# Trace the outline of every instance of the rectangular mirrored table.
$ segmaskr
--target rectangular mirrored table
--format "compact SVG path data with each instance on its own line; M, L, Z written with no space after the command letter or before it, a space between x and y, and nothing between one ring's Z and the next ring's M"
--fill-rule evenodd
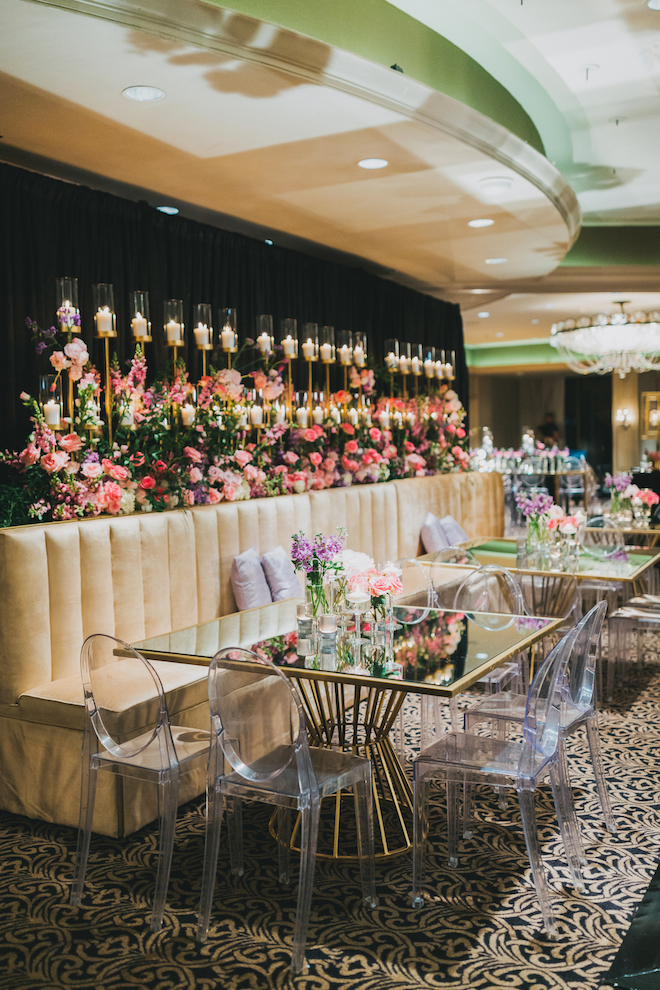
M469 615L453 611L401 606L394 609L393 651L402 672L399 678L350 669L324 670L302 667L296 652L297 601L293 599L238 613L131 644L147 658L207 665L219 649L239 646L263 654L279 665L289 677L295 678L302 699L311 744L324 747L338 746L371 759L373 769L376 854L381 858L404 853L411 845L412 788L409 780L389 735L408 692L440 696L452 700L486 674L560 627L560 620L476 613ZM330 850L318 854L334 858L354 858L343 853L338 799Z

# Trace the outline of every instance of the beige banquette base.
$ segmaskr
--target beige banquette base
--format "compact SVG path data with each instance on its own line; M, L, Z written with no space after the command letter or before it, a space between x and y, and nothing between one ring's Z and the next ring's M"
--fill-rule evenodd
M27 816L72 826L78 825L80 757L83 725L83 700L79 669L80 648L85 637L100 631L131 643L237 611L229 578L233 557L251 546L261 554L281 543L289 551L292 533L332 533L341 525L348 531L347 545L381 562L421 554L419 531L426 512L454 515L471 537L503 535L503 483L498 473L439 476L172 511L164 514L140 514L0 529L0 808ZM93 830L113 837L125 836L157 817L156 790L115 775L101 774ZM207 729L209 721L204 667L163 662L158 665L167 695L172 722ZM140 725L140 701L126 684L117 703L135 725ZM205 790L200 774L182 782L181 803Z

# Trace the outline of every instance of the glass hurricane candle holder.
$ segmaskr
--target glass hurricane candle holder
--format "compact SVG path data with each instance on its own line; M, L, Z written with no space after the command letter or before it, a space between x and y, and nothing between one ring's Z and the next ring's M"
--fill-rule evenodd
M407 377L410 373L411 369L411 344L408 342L399 342L399 371L402 377L402 396L405 401L408 397L407 390Z
M333 326L321 326L319 333L319 356L321 361L326 364L334 363L336 359L335 340L335 331Z
M53 430L66 429L66 424L62 422L63 404L62 381L61 375L42 375L39 379L39 403L44 419L44 424Z
M410 372L413 376L414 382L415 397L419 394L419 379L424 372L424 362L423 349L421 344L412 343L410 346Z
M100 338L109 338L117 336L113 286L109 283L100 283L92 285L95 328L96 336Z
M131 328L134 339L136 343L152 342L149 299L149 293L145 290L136 290L132 292L131 309Z
M357 368L361 368L366 367L368 350L367 341L367 334L364 332L355 332L353 339L353 362Z
M80 319L78 303L78 279L74 277L63 277L56 279L57 319L62 330L75 334L80 333Z
M223 351L227 354L229 362L231 362L230 354L237 352L238 348L237 317L237 312L235 308L227 307L229 308L221 308L219 312L219 323L221 327L220 334L220 345Z
M264 360L274 352L273 325L273 320L272 315L262 314L257 318L257 329L256 346Z
M164 302L164 324L165 342L167 346L171 347L175 350L184 346L183 300L171 299Z
M197 349L202 353L202 376L206 378L207 372L207 353L214 349L213 337L212 314L212 307L210 303L200 303L196 305L195 314L195 325L193 329Z
M308 401L308 414L311 419L312 411L313 375L312 369L313 363L319 359L319 346L318 325L315 323L306 323L303 327L301 350L308 367L308 387L307 391Z
M286 396L287 416L289 420L293 420L293 397L292 368L291 364L292 360L298 356L298 339L297 320L292 318L286 318L281 321L280 326L280 340L284 357L287 361L287 381Z

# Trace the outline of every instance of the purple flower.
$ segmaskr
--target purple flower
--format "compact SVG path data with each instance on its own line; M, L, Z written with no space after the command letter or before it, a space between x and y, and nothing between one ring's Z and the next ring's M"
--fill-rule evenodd
M523 491L519 491L516 496L516 503L521 512L527 519L531 516L545 515L549 510L553 503L553 499L550 495L542 493L528 493Z
M47 344L45 342L41 341L36 346L36 353L40 355L47 348Z
M46 336L55 336L57 332L57 330L53 325L49 328L44 330L43 333Z

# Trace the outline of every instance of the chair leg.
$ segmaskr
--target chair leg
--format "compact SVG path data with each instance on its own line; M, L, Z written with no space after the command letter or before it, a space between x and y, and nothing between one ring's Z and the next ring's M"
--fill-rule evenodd
M602 812L604 817L607 830L612 834L616 834L617 829L612 812L607 783L604 774L597 721L597 713L594 717L586 720L586 729L591 755L592 763Z
M238 797L227 797L225 801L228 832L228 840L230 856L230 863L231 875L242 876L244 872L243 837L242 812L242 799Z
M291 809L284 807L278 807L276 821L278 848L278 856L279 878L281 883L289 884L290 880L290 853L291 831Z
M207 788L208 802L208 814L206 827L204 861L202 877L202 886L196 936L197 941L204 942L207 938L213 899L223 812L223 797L215 785L212 790Z
M97 775L98 770L90 765L90 757L88 744L90 733L86 730L83 745L81 783L81 793L78 834L73 883L70 898L70 905L79 907L81 902L91 837L95 799Z
M291 966L291 972L295 975L301 974L305 964L305 952L313 887L319 819L319 805L317 804L301 811L301 844L299 886Z
M535 796L533 791L521 788L518 792L524 835L531 868L533 881L537 894L546 931L550 937L556 937L557 933L551 906L549 892L539 844L534 801Z
M423 777L423 771L420 764L415 764L413 827L413 877L412 906L416 908L422 908L424 903L423 886L425 871L426 847L428 836L428 806L430 785L428 780Z
M357 843L360 868L363 901L366 906L373 908L377 905L377 900L375 888L373 810L372 782L371 773L362 780L354 784L354 798L357 829Z
M451 868L456 868L458 864L459 805L460 785L462 781L462 774L447 770L447 793L446 797L447 803L448 849L448 863Z
M159 785L160 810L159 835L159 850L155 892L150 929L153 933L161 929L171 869L178 803L179 776L178 772L165 774Z
M587 862L583 850L581 836L575 812L570 781L565 763L562 767L560 754L560 763L550 770L550 775L554 802L559 826L568 866L572 877L572 884L575 889L580 890L584 888L581 866Z

